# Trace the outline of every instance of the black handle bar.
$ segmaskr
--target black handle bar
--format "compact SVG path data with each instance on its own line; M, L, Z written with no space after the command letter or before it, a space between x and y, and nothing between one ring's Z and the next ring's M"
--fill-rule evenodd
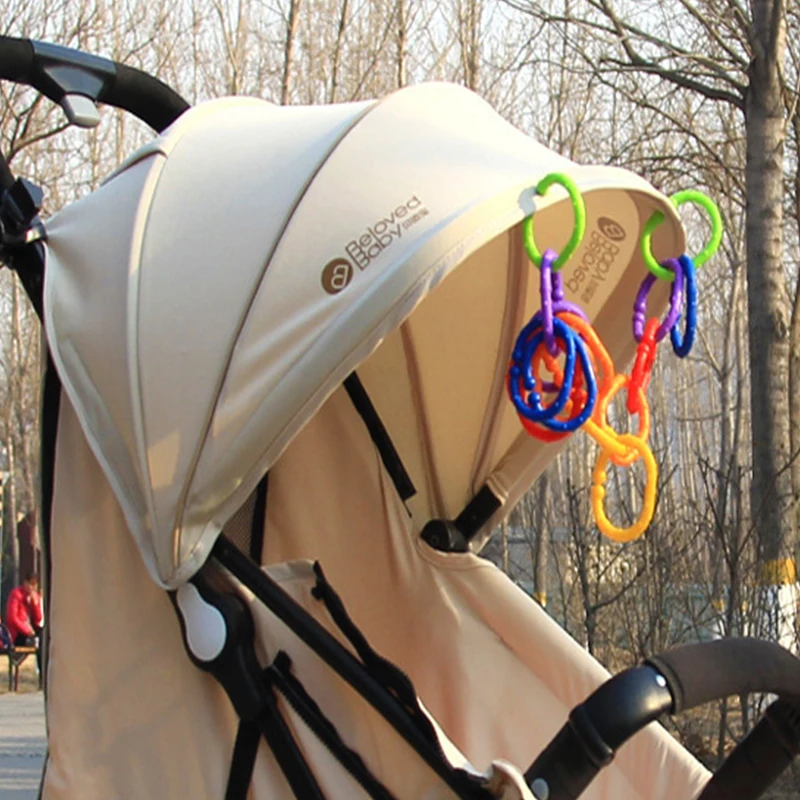
M61 103L65 95L75 93L130 112L160 133L190 106L178 93L156 78L142 71L120 63L69 48L30 40L1 36L0 41L0 78L32 86L57 103Z
M712 778L701 796L702 800L725 797L729 800L755 800L777 777L800 750L800 660L776 644L754 639L725 639L712 642L684 646L647 660L644 665L630 669L610 679L571 712L567 723L525 773L526 782L537 796L549 800L577 800L601 769L612 760L617 749L634 734L664 713L674 714L727 696L759 692L775 694L781 698L769 708L764 719L740 745Z

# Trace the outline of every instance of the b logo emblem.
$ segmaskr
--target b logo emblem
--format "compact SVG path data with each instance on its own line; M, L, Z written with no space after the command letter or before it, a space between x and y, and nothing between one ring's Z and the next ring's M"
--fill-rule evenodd
M341 258L336 258L328 263L322 271L321 280L322 285L326 292L332 295L337 294L347 287L352 279L353 275L353 268L348 260Z
M609 239L615 242L621 241L626 238L626 233L623 227L614 220L607 217L600 217L597 222L598 227L601 233Z

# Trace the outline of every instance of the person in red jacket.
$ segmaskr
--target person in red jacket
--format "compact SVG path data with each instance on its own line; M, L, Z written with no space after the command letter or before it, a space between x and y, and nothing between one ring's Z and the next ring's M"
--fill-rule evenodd
M16 646L38 646L38 638L43 625L43 617L41 596L39 592L39 583L38 576L34 574L28 574L21 585L11 591L7 601L5 622L12 643Z

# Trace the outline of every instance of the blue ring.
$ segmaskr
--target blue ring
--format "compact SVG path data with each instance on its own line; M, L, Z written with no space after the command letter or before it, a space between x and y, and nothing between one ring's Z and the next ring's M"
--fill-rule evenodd
M556 400L548 407L542 407L540 394L534 390L535 378L533 374L532 359L535 352L544 339L543 329L531 320L519 334L512 356L512 365L509 372L511 399L518 413L527 419L536 422L541 422L552 419L564 409L569 398L574 377L578 335L560 319L554 317L554 335L566 344L565 357L564 380ZM519 385L522 378L528 394L527 400L522 398ZM528 338L532 329L536 329L535 333Z
M680 316L670 331L671 341L674 353L681 358L685 358L691 350L695 340L697 323L697 288L695 276L695 266L693 260L685 254L680 256L678 262L683 270L684 278L686 318L685 331L682 336L678 328Z
M574 419L564 421L553 419L544 420L542 425L555 432L573 432L583 425L593 412L596 402L598 391L596 378L583 338L575 334L578 358L580 358L586 380L588 395L584 408Z

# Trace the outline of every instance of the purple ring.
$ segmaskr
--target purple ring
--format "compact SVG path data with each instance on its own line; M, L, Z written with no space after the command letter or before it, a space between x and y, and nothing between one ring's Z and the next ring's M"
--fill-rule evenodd
M580 305L565 300L565 294L563 284L563 277L561 271L553 274L552 284L553 314L565 313L572 313L588 322L588 318Z
M541 317L544 343L551 356L557 356L559 349L555 338L553 318L554 314L553 302L552 266L558 254L550 248L543 252L540 268Z
M551 292L542 294L542 308L535 313L530 322L531 329L541 325L545 335L545 341L547 341L547 327L545 323L545 313L549 313L552 327L552 318L561 313L571 313L588 322L588 318L581 306L564 299L563 279L560 272L551 275ZM556 353L548 347L548 352L554 356L558 355L559 350L556 345ZM546 288L544 280L542 288Z
M668 258L661 265L671 270L675 275L675 280L671 283L670 306L656 333L656 342L662 341L676 323L680 315L683 303L684 274L682 267L677 259ZM652 273L648 273L641 284L634 303L632 323L634 336L637 342L641 341L644 331L647 313L647 301L649 293L656 280L656 276Z

